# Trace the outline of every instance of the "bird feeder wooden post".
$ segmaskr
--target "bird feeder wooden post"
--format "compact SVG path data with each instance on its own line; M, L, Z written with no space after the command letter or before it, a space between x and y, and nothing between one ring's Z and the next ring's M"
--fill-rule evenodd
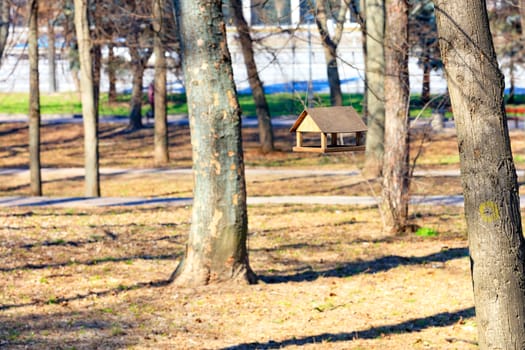
M365 147L363 143L367 128L362 119L352 107L323 107L319 108L304 109L290 130L296 133L296 145L292 150L296 152L308 152L323 153L364 151ZM312 146L305 146L304 134L318 134L320 137L320 145ZM338 144L338 136L341 134L355 134L354 143L348 145ZM330 144L328 144L328 134L330 134Z

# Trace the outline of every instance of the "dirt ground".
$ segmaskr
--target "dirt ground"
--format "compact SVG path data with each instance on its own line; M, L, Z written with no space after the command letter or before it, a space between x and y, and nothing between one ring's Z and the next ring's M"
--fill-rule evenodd
M277 152L262 154L259 149L256 128L245 128L243 134L246 167L291 169L357 170L362 166L364 157L363 153L342 153L338 155L325 155L290 152L296 137L283 128L275 128ZM380 193L380 182L366 180L360 176L324 176L312 174L299 176L268 175L247 177L247 187L249 196L294 195L360 195L373 196ZM100 141L101 167L114 168L153 168L153 130L149 128L131 133L126 132L123 124L102 123ZM191 175L153 173L136 175L130 174L107 175L101 177L101 191L103 196L187 197L192 195L193 180ZM42 166L52 168L83 167L83 150L82 125L78 124L44 125L42 132ZM450 131L440 134L429 134L419 131L413 133L411 148L412 161L417 158L416 169L459 169L459 159L455 134ZM0 124L0 168L28 168L28 142L27 127L23 123ZM461 195L461 185L459 177L415 177L411 181L411 195ZM170 162L166 168L191 168L191 147L188 128L171 126L170 131ZM84 192L82 176L61 175L55 176L43 174L43 191L46 196L82 196ZM10 176L0 177L0 195L30 195L28 176ZM525 169L525 139L523 131L513 131L511 135L517 168Z
M90 209L12 208L0 209L0 348L13 349L400 349L476 349L477 345L465 223L461 207L411 206L411 220L414 226L432 229L437 235L419 236L414 233L389 238L382 233L380 216L376 208L357 206L267 205L249 207L249 244L250 264L260 279L257 285L220 285L193 289L176 287L166 282L183 253L191 218L191 207L94 208ZM248 195L315 194L369 195L378 189L378 183L340 176L302 176L298 177L271 175L248 178ZM363 155L324 156L290 153L294 137L282 129L276 129L278 151L266 156L258 151L255 129L245 129L244 134L246 164L251 167L278 167L282 169L358 169L363 160ZM118 168L147 168L152 166L152 129L127 134L119 124L102 124L101 154L102 166ZM190 196L192 189L190 176L121 175L102 178L103 195ZM43 166L48 167L81 167L83 162L81 125L51 125L43 128ZM457 169L458 156L454 133L434 135L419 148L421 134L412 140L412 158L420 151L417 169ZM0 124L0 168L27 167L27 128L21 124ZM414 178L413 194L461 194L460 181L454 177ZM188 129L171 128L170 168L190 167L191 159ZM49 195L82 195L82 178L66 177L45 180L44 192ZM0 179L0 195L28 194L27 179L3 175ZM523 132L513 132L513 148L518 166L523 166L524 141Z
M223 285L192 289L177 288L165 283L181 256L190 222L190 208L122 208L85 210L21 209L0 210L0 346L11 349L274 349L285 348L338 349L475 349L476 335L464 219L459 208L417 208L412 218L416 224L434 228L440 235L433 237L419 237L413 234L392 238L382 236L377 209L361 207L293 206L257 206L249 208L250 225L249 244L251 266L259 277L259 283L251 286Z

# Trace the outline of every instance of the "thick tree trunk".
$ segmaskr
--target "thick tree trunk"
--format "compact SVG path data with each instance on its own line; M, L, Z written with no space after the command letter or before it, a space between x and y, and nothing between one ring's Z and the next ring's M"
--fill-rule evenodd
M31 195L36 196L42 196L40 152L40 98L39 79L38 56L38 0L31 0L28 2L29 22L29 30L28 45L30 70L29 113L29 146L30 168L30 183Z
M75 0L75 26L77 35L80 66L80 77L82 109L84 128L85 175L85 196L100 197L99 164L98 135L98 112L97 103L95 98L94 77L92 59L92 43L89 29L87 0Z
M221 10L221 0L175 0L179 32L181 37L183 63L188 100L194 175L194 199L191 229L184 258L175 272L176 283L183 285L200 285L223 281L255 282L255 276L249 266L246 243L247 237L247 221L246 192L241 132L241 115L232 74L231 60L227 45L225 25Z
M408 126L409 93L408 58L408 5L407 0L386 0L385 61L385 137L383 173L382 207L386 231L393 234L401 232L405 227L408 214L409 159Z
M250 29L243 15L242 0L231 0L230 3L233 11L233 17L238 33L249 82L256 108L256 112L258 120L259 130L259 137L262 151L265 153L272 152L274 148L273 132L272 128L270 110L264 92L263 85L258 73L253 50L253 42L250 33Z
M384 87L384 70L385 64L384 45L385 15L384 0L366 0L366 14L367 12L366 27L367 36L366 43L366 82L367 88L366 92L368 117L368 129L366 143L366 163L363 172L368 177L376 177L380 175L382 169L384 149L385 108Z
M108 47L108 59L107 68L109 84L108 95L108 103L117 103L117 92L116 87L117 77L116 73L114 49L114 45L110 44Z
M1 66L3 54L6 47L8 34L9 33L10 17L9 13L10 11L10 0L0 0L0 64Z
M48 56L48 65L49 73L48 77L49 83L49 92L53 93L57 92L56 66L55 43L55 33L53 20L48 20L47 24L48 44L47 54Z
M166 63L163 39L165 29L163 21L165 5L165 0L155 0L153 7L154 25L154 44L155 66L154 91L154 160L155 166L164 166L168 164L169 160L168 135L168 131L166 107Z
M457 131L469 242L475 305L480 349L525 349L525 242L523 236L517 178L511 150L503 99L504 79L499 69L490 31L485 0L462 0L450 1L438 0L435 5L442 59L444 64Z

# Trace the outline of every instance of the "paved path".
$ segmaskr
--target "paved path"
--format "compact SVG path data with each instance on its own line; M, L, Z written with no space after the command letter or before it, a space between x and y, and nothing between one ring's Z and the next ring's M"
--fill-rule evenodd
M80 197L41 197L7 196L0 198L0 207L40 206L61 207L93 207L154 205L186 206L192 204L192 198L175 198L115 197L102 197L98 198ZM247 204L310 204L333 205L374 205L378 204L378 198L369 196L273 196L271 197L248 197ZM257 175L316 176L328 176L332 175L349 176L356 176L360 175L359 171L353 170L313 170L258 168L247 168L247 176ZM102 168L100 172L104 175L145 174L180 174L191 175L191 169L130 169ZM414 196L410 199L412 204L429 205L442 205L463 206L463 196L454 196ZM83 168L69 168L55 169L47 168L43 170L43 175L66 176L78 176L83 175ZM450 170L428 171L423 170L414 172L416 176L459 176L459 170ZM26 169L6 168L0 170L0 176L29 176L29 171ZM518 176L525 176L525 170L518 170ZM521 201L523 207L525 207L525 196L522 196Z
M39 206L67 208L129 206L187 206L192 204L192 198L154 198L132 197L101 197L97 198L83 197L37 197L10 196L6 197L0 197L0 207L35 207ZM248 197L247 201L248 205L275 204L309 204L332 205L360 205L371 206L379 204L379 198L368 196L274 196L270 197ZM452 196L415 196L411 197L411 204L420 205L451 206L463 206L463 196L459 195ZM525 209L525 196L521 196L521 207Z

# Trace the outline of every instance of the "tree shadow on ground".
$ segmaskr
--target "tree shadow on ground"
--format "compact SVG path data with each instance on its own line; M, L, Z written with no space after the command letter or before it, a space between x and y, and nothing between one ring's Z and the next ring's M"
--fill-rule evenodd
M359 339L375 339L383 335L418 332L430 327L444 327L452 325L464 319L474 317L476 310L472 307L452 312L445 312L430 316L408 320L397 324L374 327L365 330L359 331L336 333L325 333L313 336L298 338L288 339L281 341L270 341L263 343L258 342L241 344L224 348L221 350L274 349L280 349L289 346L303 346L311 344L316 344L342 342L347 342ZM459 339L446 339L449 341L462 341ZM471 340L463 340L464 342L473 343Z
M2 131L0 131L0 136L4 136L12 134L23 130L27 130L28 128L27 124L22 126L15 126Z
M154 255L150 255L146 254L130 256L118 257L109 256L85 261L75 261L75 264L83 265L88 266L97 265L103 263L107 263L122 262L134 260L175 260L179 259L182 253L178 253L170 254ZM62 262L53 263L45 264L26 264L18 266L10 267L0 267L0 272L9 272L29 269L36 270L40 270L48 268L56 268L71 265L71 261L66 261Z
M130 322L121 321L117 322L109 316L104 316L104 312L80 311L68 312L54 313L52 319L48 313L22 315L14 315L0 316L0 348L11 349L120 349L127 348L136 344L138 339L132 336L122 336L132 331L135 325ZM93 336L85 336L86 333Z
M67 304L68 302L85 299L93 296L100 297L111 295L115 295L127 291L145 288L155 288L167 286L172 282L172 279L168 279L164 280L158 280L146 282L140 282L130 285L120 285L116 288L109 289L101 291L91 291L81 294L81 293L68 297L59 297L52 300L35 300L30 302L17 304L10 304L0 305L0 311L16 308L42 304L46 303L51 304Z
M448 249L422 257L385 256L371 261L364 261L350 262L338 265L337 267L318 271L313 271L309 270L289 275L258 275L259 279L265 283L271 284L278 283L313 281L319 278L326 277L334 277L343 278L352 276L363 273L371 274L388 271L399 266L419 265L431 263L443 263L450 260L466 257L469 255L468 248L456 248Z

